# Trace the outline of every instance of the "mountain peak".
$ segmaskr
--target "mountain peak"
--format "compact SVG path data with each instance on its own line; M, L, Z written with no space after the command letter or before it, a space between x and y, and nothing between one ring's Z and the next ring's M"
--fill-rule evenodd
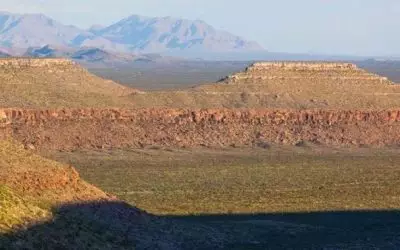
M0 47L13 49L18 48L41 48L45 50L44 46L49 45L58 48L67 47L77 49L84 47L96 47L104 50L125 53L162 53L177 52L182 53L183 56L201 52L236 52L257 51L264 50L255 42L249 41L225 31L218 30L201 20L192 20L170 17L149 17L138 15L132 15L106 27L95 25L86 30L69 25L65 25L53 19L42 14L16 14L0 12Z
M183 51L216 51L227 52L263 50L261 46L254 42L249 41L225 31L220 31L203 21L199 20L192 20L169 17L157 17L153 18L136 15L132 15L98 32L105 38L113 42L126 45L132 52L159 53L176 50Z

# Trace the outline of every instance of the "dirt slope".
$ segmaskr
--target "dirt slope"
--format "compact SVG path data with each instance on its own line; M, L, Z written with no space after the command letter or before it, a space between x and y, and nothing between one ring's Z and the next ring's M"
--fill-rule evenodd
M91 74L87 71L73 62L65 59L41 59L13 58L11 59L0 59L0 107L27 107L32 108L55 107L106 107L111 106L115 107L127 104L123 96L136 91L108 80L103 79Z

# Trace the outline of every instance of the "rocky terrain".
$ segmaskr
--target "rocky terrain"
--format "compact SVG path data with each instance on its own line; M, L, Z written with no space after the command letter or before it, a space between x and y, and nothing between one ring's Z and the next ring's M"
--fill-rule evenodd
M2 59L0 63L0 105L5 108L0 110L0 138L14 138L28 146L45 149L69 150L81 148L118 148L151 146L210 147L252 146L274 144L298 144L309 142L335 146L399 146L398 128L399 124L400 86L395 85L386 78L365 71L352 64L336 63L255 63L242 72L230 76L217 83L197 87L189 90L140 92L94 76L71 61L55 59Z
M100 110L92 109L30 110L4 109L0 111L0 138L11 137L23 143L28 147L50 150L62 150L114 148L139 148L149 146L188 147L236 147L253 146L266 147L271 144L303 145L307 143L312 143L333 146L370 146L379 147L400 145L400 110L374 111L362 111L308 110L301 111L291 110L262 110L210 109L206 110L142 109L131 110L125 109L104 109Z

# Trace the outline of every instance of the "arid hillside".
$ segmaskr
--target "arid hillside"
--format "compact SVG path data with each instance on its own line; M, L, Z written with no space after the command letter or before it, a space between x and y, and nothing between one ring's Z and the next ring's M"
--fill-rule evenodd
M22 145L18 145L8 141L0 141L0 245L8 249L33 249L41 240L56 241L55 235L43 235L43 238L38 235L33 235L19 238L17 237L11 239L12 234L26 228L36 225L44 224L54 219L53 208L69 204L84 202L101 202L112 201L113 198L103 192L80 179L78 173L71 167L39 157L30 152L25 150ZM93 246L102 246L95 238L98 236L96 232L91 232L82 228L81 233L87 233L88 239L80 238L83 247L87 247L89 243L87 240L93 240ZM65 236L77 230L72 228L68 229L65 227ZM67 242L72 239L66 239L58 242L58 247L62 247L63 241ZM90 225L81 225L84 227Z
M202 108L276 108L309 109L319 108L330 109L383 109L400 107L400 85L395 85L386 78L365 71L352 64L340 63L323 63L319 62L313 63L287 63L283 62L267 63L255 63L242 72L229 76L217 83L203 85L189 90L181 91L169 91L149 92L132 95L132 100L136 107L153 107Z
M166 249L179 249L180 236L178 232L161 233L165 227L171 227L170 221L163 221L109 195L82 180L76 170L69 166L37 156L33 152L25 150L22 146L9 141L0 141L0 249L40 249L44 247L48 249Z
M395 209L399 208L397 152L400 145L400 88L384 78L364 71L351 64L323 63L258 63L219 82L182 91L140 92L94 76L70 61L55 59L0 59L0 249L160 249L164 250L187 249L265 249L272 246L277 249L298 247L306 249L315 248L341 249L399 245L398 210L355 215L366 209ZM84 181L71 165L75 165L85 179L124 199L131 196L130 205ZM161 211L158 217L142 211L137 206L152 212ZM225 213L212 218L208 215L193 214L204 213ZM349 153L343 161L339 153L348 149ZM284 211L288 214L252 214ZM178 218L165 213L180 211ZM347 210L339 216L332 209ZM231 211L253 213L249 215L235 214ZM208 168L204 167L202 158L207 160ZM293 215L293 211L308 212ZM65 162L58 163L45 157ZM324 150L333 154L323 155ZM347 212L354 208L359 212ZM309 211L330 211L321 213Z
M228 77L220 82L183 91L149 92L140 92L97 77L68 60L48 59L5 59L0 62L0 138L14 138L28 147L60 150L139 147L153 146L190 147L216 147L257 146L277 143L294 145L308 142L334 146L396 146L400 144L399 132L400 85L396 85L385 78L365 71L352 64L340 63L255 63L244 71Z
M62 59L19 59L14 58L0 60L0 108L121 108L151 108L155 107L170 108L233 108L326 109L391 109L400 107L400 85L395 85L386 78L363 70L352 64L340 63L292 63L288 62L270 63L255 63L243 71L227 77L216 83L206 84L189 89L170 91L138 91L101 78L94 75L71 61Z
M11 107L32 108L55 107L118 107L127 103L123 100L123 96L136 91L108 80L103 79L91 74L86 70L75 63L65 59L42 59L12 58L10 59L0 59L0 107Z

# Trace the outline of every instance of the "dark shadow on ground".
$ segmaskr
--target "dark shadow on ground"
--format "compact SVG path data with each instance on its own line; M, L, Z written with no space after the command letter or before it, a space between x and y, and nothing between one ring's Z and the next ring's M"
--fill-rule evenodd
M295 213L288 214L220 215L166 216L160 217L149 215L127 204L120 202L96 202L65 205L54 210L54 218L49 221L17 229L12 234L0 235L0 249L236 249L250 250L255 249L389 249L400 249L400 211L362 211Z

